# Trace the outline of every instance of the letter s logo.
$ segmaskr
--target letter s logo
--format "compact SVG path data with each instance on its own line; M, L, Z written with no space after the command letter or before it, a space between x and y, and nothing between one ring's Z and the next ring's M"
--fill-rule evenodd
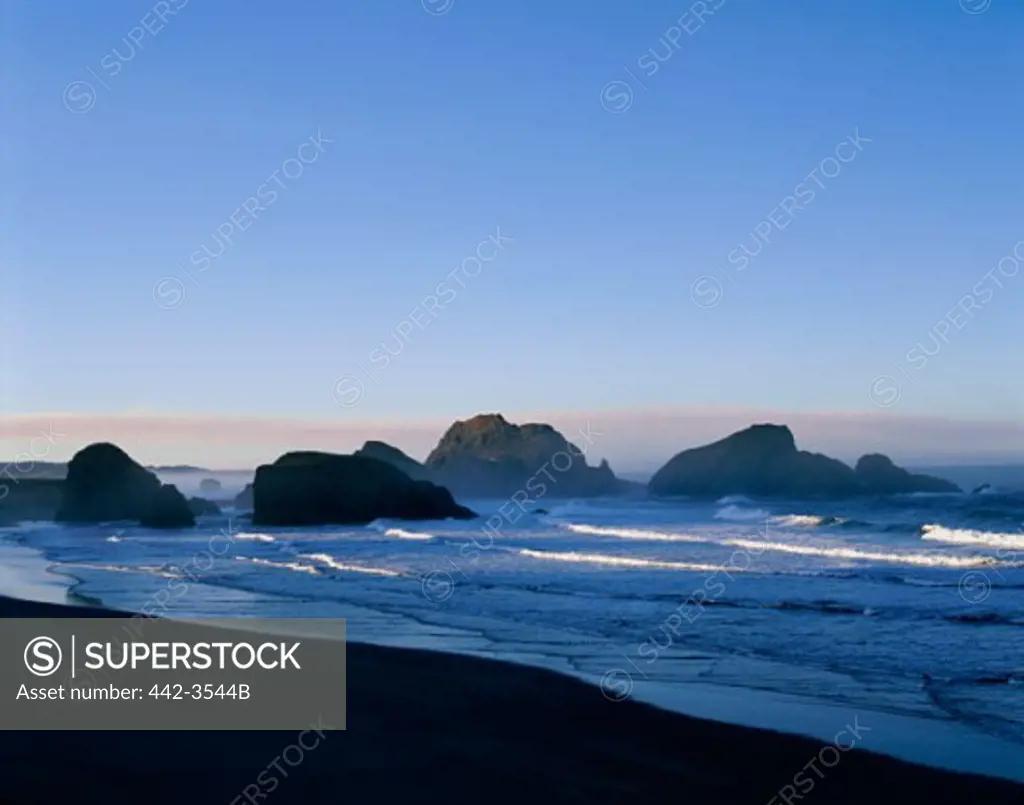
M49 676L58 670L62 661L62 650L55 640L49 637L42 636L33 639L26 646L24 654L24 661L29 671L35 675L42 677Z

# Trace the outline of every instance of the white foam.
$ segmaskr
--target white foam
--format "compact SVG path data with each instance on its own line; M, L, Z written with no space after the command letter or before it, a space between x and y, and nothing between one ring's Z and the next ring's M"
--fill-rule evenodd
M260 533L248 533L242 532L234 535L234 539L244 541L254 541L266 543L270 543L275 542L275 538L271 535Z
M142 565L138 566L127 566L89 563L59 563L54 567L61 568L78 568L111 572L132 573L139 573L158 576L169 579L178 579L183 577L180 573L172 572L163 567Z
M434 539L433 535L423 532L421 533L408 531L397 528L390 528L384 531L385 535L401 539L427 541Z
M359 565L354 565L343 563L328 554L319 553L315 554L300 554L298 558L309 559L318 562L336 570L351 572L355 572L381 576L396 577L401 575L399 572L383 568L377 568Z
M674 542L706 542L707 540L697 536L675 533L670 533L650 530L606 527L583 524L571 524L564 526L569 530L576 533L598 536L607 536L625 539Z
M122 541L120 537L116 535L112 535L114 536L107 537L105 541L107 542L114 543L120 542Z
M869 561L893 564L904 564L927 567L947 567L956 568L979 567L998 563L988 557L964 557L938 553L898 553L864 550L842 547L826 547L746 539L734 539L714 540L693 535L636 529L606 527L581 524L567 524L565 528L576 533L645 541L703 543L742 548L758 554L765 551L859 561ZM798 522L810 524L811 519L816 524L825 518L809 515L790 515L795 518L809 518Z
M287 569L312 575L320 575L320 571L314 567L295 562L279 562L253 557L236 557L239 561L243 561L258 565L282 569Z
M751 504L754 502L750 498L744 495L736 494L724 496L715 502L719 505L740 504Z
M792 514L772 517L771 522L784 526L797 527L816 527L822 525L828 518L817 515L805 515Z
M905 564L929 567L943 567L960 568L986 566L998 563L987 557L963 557L944 554L896 553L865 551L851 548L823 547L741 539L729 539L721 543L760 552L765 550L807 556L815 556L860 561L869 561L894 564Z
M600 508L577 499L573 499L563 503L551 506L549 512L551 516L556 517L576 515L587 515L598 514L602 511Z
M715 519L744 522L749 521L768 519L769 513L761 509L750 509L737 505L727 505L714 514Z
M701 572L742 572L742 568L696 563L676 562L588 553L539 551L530 549L521 549L518 554L528 557L546 560L607 565L624 567L653 568Z
M927 524L922 527L922 539L950 544L968 545L978 547L1024 549L1024 533L1009 533L991 532L976 530L947 528L939 524Z

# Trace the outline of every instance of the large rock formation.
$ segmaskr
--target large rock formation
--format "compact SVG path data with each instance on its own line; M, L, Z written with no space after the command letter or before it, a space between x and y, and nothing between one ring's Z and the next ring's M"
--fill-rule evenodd
M76 453L69 464L63 492L63 499L55 518L59 521L89 523L123 520L133 520L145 525L161 528L177 528L194 526L195 520L187 502L174 486L162 485L156 476L134 461L121 449L109 443L92 444Z
M538 490L543 486L544 492L538 492L533 496L566 497L595 496L620 492L622 487L605 460L597 468L588 465L583 451L548 424L513 425L498 414L489 414L454 423L427 458L426 466L438 483L443 484L460 497L508 497L521 490L530 495L529 484Z
M421 463L413 459L400 450L386 443L378 441L368 441L353 455L380 460L395 466L411 478L415 480L433 480L431 472Z
M139 518L140 525L152 528L180 528L195 525L193 509L191 505L175 486L163 483L153 494L149 502L143 510Z
M213 516L222 514L220 507L216 502L200 497L192 497L187 500L189 508L195 516Z
M455 502L448 490L426 481L414 480L391 464L363 456L341 455L313 452L296 452L283 455L270 465L263 465L257 469L253 486L254 507L253 524L267 525L365 524L379 518L422 520L453 518L470 519L477 515Z
M923 474L913 474L895 465L887 456L880 454L868 454L860 457L854 469L860 482L871 490L887 494L923 492L941 493L958 492L962 491L955 483L939 478Z
M856 470L838 460L822 455L798 450L789 427L760 423L716 442L679 453L655 474L647 487L653 495L681 495L699 497L715 497L730 494L745 494L754 496L813 497L843 497L864 494L891 494L911 492L958 492L960 488L948 481L923 475L913 475L897 467L886 457L879 455L864 456L858 463Z

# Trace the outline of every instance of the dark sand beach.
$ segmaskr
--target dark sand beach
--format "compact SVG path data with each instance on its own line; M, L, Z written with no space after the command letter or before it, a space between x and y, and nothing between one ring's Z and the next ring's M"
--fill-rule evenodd
M351 643L348 649L348 731L331 732L294 767L281 763L281 752L297 739L294 733L260 732L3 732L0 771L0 803L169 803L324 802L559 803L767 803L805 800L821 803L964 803L1022 803L1024 785L930 769L853 749L830 769L816 761L821 777L808 767L825 746L819 741L685 717L631 701L609 702L593 686L543 670L463 656ZM108 610L28 602L0 597L0 617L97 617L118 615ZM286 770L273 790L255 785L258 775L275 762Z

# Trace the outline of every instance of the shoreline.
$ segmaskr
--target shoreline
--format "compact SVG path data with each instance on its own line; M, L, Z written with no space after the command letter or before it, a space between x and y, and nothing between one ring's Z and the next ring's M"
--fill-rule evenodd
M54 604L77 604L73 590L77 582L73 577L52 571L53 563L40 551L10 539L6 532L0 535L0 596Z
M810 740L830 741L838 725L858 716L873 728L866 737L861 747L894 759L949 772L984 775L1024 783L1024 750L1016 744L981 731L966 722L933 719L749 687L735 687L695 681L679 684L641 678L641 669L633 667L627 698L676 714L740 728L761 729ZM350 644L396 648L475 658L550 672L591 685L596 697L605 696L618 702L613 690L606 690L600 677L543 655L509 653L473 632L453 628L433 629L417 622L418 629L409 632L400 621L404 617L376 612L371 634L354 637L356 629L349 627ZM111 610L99 601L74 594L79 583L73 575L53 571L53 563L40 550L0 537L0 601L4 598ZM206 621L237 620L212 615ZM354 624L360 623L347 613L338 613Z
M331 732L303 767L290 770L285 801L406 801L415 798L452 803L553 801L620 802L640 796L654 802L770 802L818 757L827 758L830 742L685 716L631 700L610 702L590 684L552 671L490 659L425 650L348 643L348 732ZM246 802L240 793L295 736L288 733L151 732L126 734L115 732L5 732L3 738L0 799L10 804L49 801L73 795L82 802L150 801ZM919 766L857 748L842 754L832 748L839 761L814 782L814 794L823 802L903 802L912 790L921 801L960 803L971 797L994 803L1022 801L1024 785ZM123 614L102 608L27 601L0 596L0 617L109 617Z

